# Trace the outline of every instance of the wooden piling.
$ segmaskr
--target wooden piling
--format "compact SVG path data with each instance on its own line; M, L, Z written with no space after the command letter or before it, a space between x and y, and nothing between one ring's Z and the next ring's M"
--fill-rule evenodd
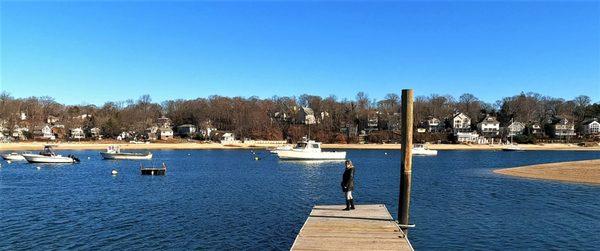
M410 197L411 193L412 159L413 124L413 89L402 89L401 132L401 171L398 213L398 218L400 226L405 234L408 234L407 226L410 225L409 220Z

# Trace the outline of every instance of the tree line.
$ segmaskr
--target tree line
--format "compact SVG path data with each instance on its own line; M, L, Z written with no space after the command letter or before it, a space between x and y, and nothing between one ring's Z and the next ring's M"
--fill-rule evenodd
M359 92L354 99L340 99L335 96L324 97L306 94L292 97L283 97L275 96L270 98L210 96L206 98L168 100L160 103L153 102L149 95L143 95L138 100L115 101L107 102L100 106L94 105L63 105L51 97L38 97L16 98L3 91L0 95L0 120L4 128L29 127L46 123L49 116L57 117L66 128L100 128L104 137L113 138L125 131L141 133L153 125L158 117L165 116L171 119L173 125L192 124L200 128L211 127L222 131L233 132L240 138L276 140L287 139L296 140L307 134L309 129L307 125L299 124L296 119L300 107L311 107L318 122L310 127L312 138L325 142L356 142L356 138L348 133L348 128L354 128L358 131L372 128L374 120L377 133L392 135L398 130L401 108L399 94L389 93L382 100L371 99L365 92ZM600 118L600 102L593 103L590 97L583 95L567 100L529 92L503 98L491 104L479 99L474 94L466 93L456 98L450 95L432 94L428 96L416 96L414 103L415 125L431 116L442 120L462 111L475 123L484 118L486 114L496 116L503 126L512 121L543 123L548 116L560 116L568 119L577 125L589 118ZM22 120L23 113L28 119ZM81 118L83 114L92 115Z

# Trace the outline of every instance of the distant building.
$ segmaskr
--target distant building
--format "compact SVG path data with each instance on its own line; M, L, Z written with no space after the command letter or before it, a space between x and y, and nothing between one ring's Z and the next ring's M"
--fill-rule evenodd
M163 140L168 140L173 139L173 131L171 128L167 127L161 127L163 128L159 128L157 132L158 139Z
M169 127L170 129L171 125L171 120L168 118L164 116L158 118L156 122L157 126L160 128L164 128Z
M67 130L66 130L64 125L60 125L56 124L52 126L51 129L52 134L58 139L62 139L66 138L67 134Z
M439 119L432 116L430 116L424 121L423 122L421 128L427 129L425 130L428 132L440 132L444 130L444 128L443 124Z
M520 135L522 134L525 128L525 124L521 122L511 122L507 127L507 132L509 137L513 136Z
M582 124L583 129L583 133L586 135L599 135L600 133L600 123L597 118L594 118L584 121Z
M89 133L91 137L91 138L96 139L102 139L101 130L100 128L96 127L89 129Z
M455 133L460 132L467 132L471 131L471 120L468 116L463 113L457 113L451 118L450 123L452 128Z
M573 122L572 124L568 119L561 117L556 116L549 118L547 121L547 127L548 135L549 135L555 138L564 138L574 136L576 135L575 130Z
M477 126L479 133L485 136L491 137L496 136L499 134L500 128L500 124L498 120L494 116L486 115L486 116L481 122L477 124Z
M56 139L54 135L50 126L46 124L44 125L39 125L34 127L33 133L34 139L45 140L54 140Z
M85 139L85 134L83 129L79 127L78 128L74 128L70 129L70 138L78 140Z
M189 124L185 124L177 127L177 134L180 135L185 136L189 136L194 134L197 132L197 128L195 125Z
M59 118L55 116L50 115L50 116L47 117L47 123L53 125L58 122L59 122Z
M23 140L27 140L25 133L29 132L29 129L26 127L20 127L17 125L16 124L12 131L12 137L16 139Z
M221 144L225 145L238 144L242 142L240 140L236 140L235 135L234 133L224 133L221 137Z
M311 108L305 107L301 107L300 111L299 111L296 119L298 123L305 124L314 124L316 123L316 119L314 113L314 112Z
M529 125L529 132L533 135L540 136L544 134L543 128L542 128L541 124L536 122Z
M486 144L490 142L486 139L487 138L481 136L475 132L458 132L454 135L456 136L456 141L459 143L481 144Z

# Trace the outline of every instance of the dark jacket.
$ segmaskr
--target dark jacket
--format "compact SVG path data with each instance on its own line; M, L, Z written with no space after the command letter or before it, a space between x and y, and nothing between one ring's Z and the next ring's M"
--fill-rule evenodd
M353 191L354 187L354 168L350 168L352 169L345 169L343 176L343 178L341 184L342 190L345 192L349 191Z

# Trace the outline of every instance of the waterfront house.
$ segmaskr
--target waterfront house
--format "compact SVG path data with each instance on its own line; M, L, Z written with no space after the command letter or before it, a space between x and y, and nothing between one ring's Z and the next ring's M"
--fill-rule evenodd
M171 127L171 120L168 118L164 116L160 116L156 121L156 125L160 128L164 128Z
M491 137L497 136L499 133L500 128L500 124L496 117L490 115L486 115L486 116L482 121L477 124L477 128L480 134L484 136Z
M177 134L183 136L189 136L193 135L197 132L197 128L195 125L189 124L185 124L177 126Z
M47 123L51 125L53 125L59 121L59 118L55 116L49 115L47 118Z
M549 135L554 138L565 138L569 137L574 136L576 135L575 131L574 124L572 123L567 119L563 117L553 116L547 120L547 127L546 127L548 134Z
M16 139L23 140L27 140L26 133L30 132L28 131L30 130L26 127L21 127L17 125L15 125L12 131L12 137Z
M586 120L582 123L583 133L588 136L593 135L599 135L600 133L600 123L597 118L594 118Z
M451 118L450 123L454 133L461 132L466 132L471 131L471 120L468 116L461 112L460 112L458 113L457 113Z
M100 128L96 127L89 129L89 135L92 137L90 138L97 139L102 139L101 130Z
M534 122L536 123L531 123L528 128L530 133L533 135L540 136L542 136L544 133L543 129L540 123Z
M509 137L519 135L521 135L523 132L525 128L525 124L521 122L511 122L507 127L508 138Z
M426 129L429 132L440 132L444 130L444 128L443 124L438 118L431 116L429 116L422 124L422 128Z
M78 140L85 139L85 134L83 129L79 127L78 128L74 128L70 129L70 138Z
M55 140L56 138L52 132L52 128L49 125L45 124L43 125L39 125L34 127L33 133L34 139L43 140Z
M455 135L457 144L458 143L481 144L485 144L489 143L489 142L486 138L479 135L478 133L474 132L457 132Z
M298 113L296 119L297 123L304 124L314 124L316 123L316 119L314 113L314 112L311 108L305 107L301 107L301 108Z
M162 127L157 130L157 138L161 140L168 140L173 139L173 131L171 128L167 127Z
M236 144L241 143L241 141L235 139L235 134L233 133L224 133L221 137L221 144L226 145Z

